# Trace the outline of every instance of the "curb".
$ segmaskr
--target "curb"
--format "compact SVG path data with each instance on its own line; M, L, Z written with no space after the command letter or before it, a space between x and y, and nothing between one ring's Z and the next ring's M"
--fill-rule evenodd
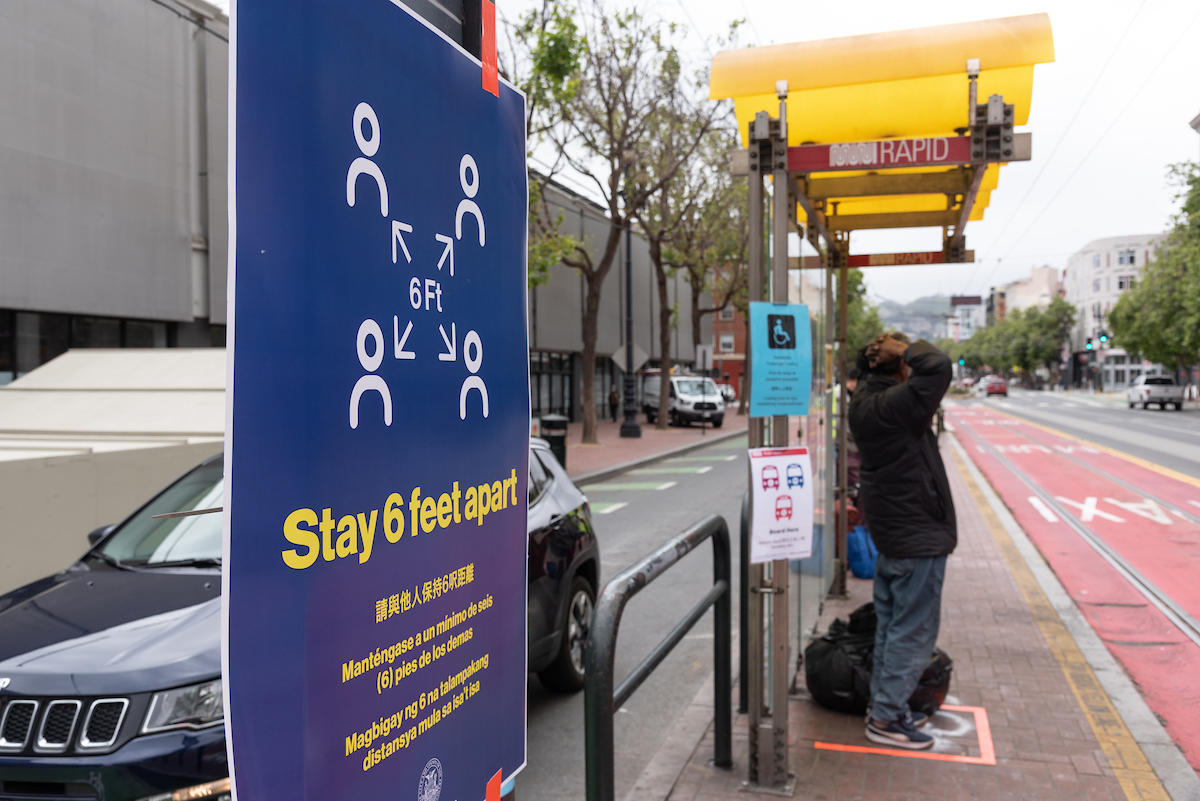
M737 430L724 432L705 439L629 461L576 476L570 476L571 480L577 485L606 479L635 468L647 465L665 459L748 434L748 427Z

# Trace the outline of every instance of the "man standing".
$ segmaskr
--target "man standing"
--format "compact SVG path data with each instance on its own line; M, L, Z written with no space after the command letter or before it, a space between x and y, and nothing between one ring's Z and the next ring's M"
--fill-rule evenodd
M920 749L933 745L933 738L919 730L927 716L912 714L907 703L932 655L939 629L941 593L947 556L956 547L956 519L948 481L931 422L952 378L950 358L924 340L910 344L892 335L881 335L859 353L857 365L864 375L849 405L848 420L861 454L860 503L879 553L874 577L874 599L877 627L866 738L893 747Z

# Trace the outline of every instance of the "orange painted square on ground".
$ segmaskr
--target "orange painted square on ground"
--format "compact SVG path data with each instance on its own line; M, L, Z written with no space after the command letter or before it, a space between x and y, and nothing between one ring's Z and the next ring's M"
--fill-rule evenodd
M997 764L986 709L982 707L944 705L940 708L947 711L968 712L973 713L979 744L980 756L957 755L853 745L834 744L817 741L813 746L819 750L825 750L886 755L890 756L993 766Z

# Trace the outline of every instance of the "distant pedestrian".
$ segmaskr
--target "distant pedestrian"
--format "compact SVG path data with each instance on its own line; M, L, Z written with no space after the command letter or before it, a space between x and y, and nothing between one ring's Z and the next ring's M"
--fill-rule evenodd
M859 353L857 365L864 376L848 407L848 420L861 456L860 503L879 553L874 576L874 601L877 623L866 737L871 741L900 748L919 749L931 747L934 738L918 730L929 718L911 712L908 703L935 648L940 622L940 603L947 556L955 549L957 538L955 513L945 469L930 425L953 376L949 357L924 340L910 344L892 336L881 335Z
M608 397L612 421L615 422L617 421L618 408L620 404L621 398L616 385L612 384L609 399Z

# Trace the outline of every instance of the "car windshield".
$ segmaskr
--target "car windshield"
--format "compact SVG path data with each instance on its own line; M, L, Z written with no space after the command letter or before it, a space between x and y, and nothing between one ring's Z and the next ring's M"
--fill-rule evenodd
M156 519L154 515L215 508L223 506L223 469L221 460L217 460L193 471L172 485L108 537L101 550L104 555L125 564L137 566L152 566L156 564L220 560L222 555L222 514L214 513Z
M711 379L684 379L676 382L679 393L685 395L717 395L719 394L715 384Z
M1174 380L1171 378L1161 377L1163 378L1154 377L1152 378L1147 378L1144 383L1148 385L1174 385Z

